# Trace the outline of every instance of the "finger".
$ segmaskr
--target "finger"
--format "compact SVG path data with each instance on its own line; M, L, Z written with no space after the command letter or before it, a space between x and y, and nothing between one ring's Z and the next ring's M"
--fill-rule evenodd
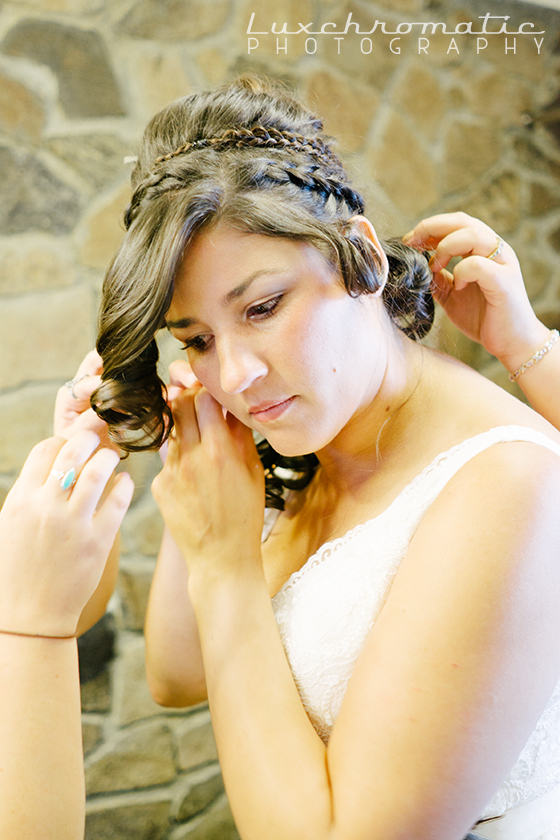
M173 402L172 407L172 411L174 423L174 429L170 437L169 442L168 457L173 455L174 444L178 442L181 447L192 447L196 445L200 442L200 435L194 403L195 391L188 389L184 389Z
M85 411L80 413L78 417L75 418L72 428L73 433L83 430L92 430L101 436L107 432L108 427L106 422L100 418L92 408L89 408Z
M221 454L228 452L237 456L248 465L253 465L259 468L262 466L254 441L252 430L233 415L225 410L220 403L206 389L202 389L195 395L195 405L200 433L201 443L206 446L210 457L215 451Z
M431 290L434 298L440 305L444 306L449 296L454 290L454 278L453 274L445 269L442 270L434 274L431 286Z
M63 437L68 437L70 431L74 432L77 428L88 425L101 433L101 427L99 427L97 419L94 421L94 413L90 408L90 399L92 394L101 382L99 375L89 375L85 374L86 378L74 383L72 379L60 388L57 393L54 416L54 434ZM76 421L81 419L85 413L89 422L83 420L79 426L75 426ZM76 397L71 394L75 393Z
M170 406L176 398L185 390L184 386L171 385L171 384L167 386L167 401Z
M236 442L240 450L243 454L243 458L246 463L251 464L257 468L262 468L262 463L258 453L252 429L244 424L243 422L230 413L228 413L225 419L230 433L232 437Z
M94 392L101 384L102 380L100 375L94 374L85 374L83 378L78 377L78 381L73 386L71 390L67 387L67 391L75 402L86 402L89 404L91 396Z
M38 485L43 484L50 471L57 456L65 443L63 439L56 437L52 437L38 443L31 451L26 460L23 466L18 480L22 482L31 482Z
M92 350L84 357L77 370L75 376L60 390L75 401L83 401L88 400L99 385L101 381L101 374L103 365L101 357L96 350Z
M442 239L439 243L435 252L430 261L430 266L435 273L447 266L451 259L458 257L464 258L473 255L487 259L496 249L497 244L502 241L492 229L485 225L478 225L465 227L453 232ZM503 262L515 252L503 241L502 252L493 259L494 262Z
M473 256L464 259L454 268L454 286L456 291L461 291L471 283L475 283L479 286L487 301L500 298L508 292L512 284L511 272L509 267L479 256Z
M128 508L131 502L134 490L134 482L128 473L121 473L116 478L113 486L95 515L95 526L104 539L107 538L107 544L112 545Z
M100 375L103 368L102 358L96 350L92 350L85 356L76 373L76 378L85 374L89 376L94 375Z
M201 388L195 393L194 402L200 434L201 441L205 436L211 433L214 438L217 434L220 437L229 437L229 432L228 425L225 421L222 405L210 394L206 388Z
M59 393L66 401L69 407L76 411L83 410L84 404L89 404L91 396L101 383L101 376L96 374L83 374L74 379L70 380L60 389Z
M477 223L486 227L481 221L462 212L440 214L424 219L411 231L403 237L403 242L412 247L425 247L431 250L446 236L455 231L461 228L470 226Z
M91 396L101 384L102 360L97 350L92 350L84 358L78 368L74 377L66 382L57 392L54 415L54 431L55 435L68 438L78 430L84 428L91 428L104 437L106 433L106 426L90 408Z
M79 432L62 446L50 468L44 477L44 481L57 482L60 487L63 476L70 480L68 473L74 470L74 479L79 475L80 470L99 445L100 441L99 435L89 429Z
M184 389L185 388L192 388L200 383L187 360L174 360L169 367L170 385Z
M167 403L171 406L174 400L186 389L199 388L201 384L194 374L189 363L184 360L176 360L169 366L170 382L167 388Z
M88 519L92 517L110 478L119 462L119 455L113 450L104 448L97 451L84 465L74 487L69 503L75 513Z

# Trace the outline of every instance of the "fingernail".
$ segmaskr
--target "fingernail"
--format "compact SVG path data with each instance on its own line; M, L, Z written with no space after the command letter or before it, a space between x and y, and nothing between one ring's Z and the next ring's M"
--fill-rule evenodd
M412 230L405 234L402 238L403 243L406 244L410 244L411 241L415 238L415 234L414 230Z

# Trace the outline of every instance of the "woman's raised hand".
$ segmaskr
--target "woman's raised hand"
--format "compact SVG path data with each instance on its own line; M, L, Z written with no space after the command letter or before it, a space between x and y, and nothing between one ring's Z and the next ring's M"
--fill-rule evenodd
M174 399L181 394L183 390L199 386L200 384L188 361L183 359L173 361L169 367L170 382L168 388L168 397L170 406Z
M199 382L191 388L182 388L173 401L172 408L175 425L169 440L168 452L164 467L152 484L153 494L169 530L187 562L191 578L196 573L223 574L243 560L260 556L260 543L264 513L264 475L251 430L230 414L225 418L222 407Z
M169 373L170 381L167 387L167 403L171 409L173 402L186 388L194 388L200 385L188 361L182 359L173 361L169 367ZM162 462L165 463L167 457L168 443L166 440L159 451Z
M434 275L433 287L434 297L444 308L450 319L470 338L480 343L511 371L515 370L546 342L550 334L546 327L540 322L533 311L525 289L519 263L513 249L496 234L489 226L465 213L458 212L436 215L422 221L402 239L406 244L419 249L434 251L430 264ZM462 257L450 273L445 267L456 257Z
M82 430L66 442L59 438L51 438L37 445L30 454L0 513L0 629L31 635L68 636L75 634L81 613L100 582L107 558L132 497L133 482L126 472L117 476L111 489L100 505L100 499L119 461L118 454L113 450L99 447L100 437L92 430Z

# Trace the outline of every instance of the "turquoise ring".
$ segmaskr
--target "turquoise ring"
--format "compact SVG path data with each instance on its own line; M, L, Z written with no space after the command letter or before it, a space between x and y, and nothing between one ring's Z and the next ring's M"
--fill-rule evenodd
M72 468L65 472L61 470L52 469L50 474L58 480L62 490L66 490L71 488L74 484L76 480L76 468Z

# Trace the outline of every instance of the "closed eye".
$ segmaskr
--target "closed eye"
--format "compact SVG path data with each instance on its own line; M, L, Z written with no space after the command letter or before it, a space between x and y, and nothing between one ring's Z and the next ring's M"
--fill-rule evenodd
M280 294L272 298L261 303L255 304L251 306L247 309L247 317L256 320L263 320L274 315L284 295Z

